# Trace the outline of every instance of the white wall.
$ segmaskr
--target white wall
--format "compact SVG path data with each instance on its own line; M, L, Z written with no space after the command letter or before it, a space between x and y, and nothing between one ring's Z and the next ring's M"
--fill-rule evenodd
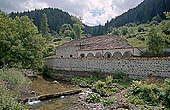
M64 58L69 58L70 56L71 55L76 58L78 57L78 52L76 51L80 49L80 47L73 46L75 47L67 47L57 48L56 51L56 56L60 58L61 58L62 55Z
M99 52L104 56L104 55L106 52L110 52L112 55L116 52L120 52L122 55L122 57L124 53L128 51L130 51L133 55L138 56L140 56L140 50L137 48L130 48L126 49L120 49L106 50L101 50L87 51L78 51L78 56L80 56L80 54L85 54L86 57L88 53L93 53L94 57L95 55L95 54Z

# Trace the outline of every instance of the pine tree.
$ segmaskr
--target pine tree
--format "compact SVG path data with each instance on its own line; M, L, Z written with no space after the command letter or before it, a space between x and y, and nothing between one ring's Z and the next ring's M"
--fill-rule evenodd
M47 17L45 13L43 14L42 15L42 19L40 25L40 33L44 36L42 37L46 37L46 39L49 35L49 30L48 25L49 27Z

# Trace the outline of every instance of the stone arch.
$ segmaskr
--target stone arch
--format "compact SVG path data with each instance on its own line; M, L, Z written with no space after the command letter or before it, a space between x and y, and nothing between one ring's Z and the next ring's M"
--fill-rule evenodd
M81 58L85 58L85 54L83 53L81 53L80 56Z
M70 57L71 58L74 56L71 54Z
M123 58L127 58L132 56L132 53L130 51L126 51L123 55Z
M96 58L102 58L104 56L100 53L102 52L97 52L95 55Z
M87 58L94 58L94 57L93 53L88 53L87 56Z
M122 58L122 53L118 51L113 54L113 58Z
M111 59L112 58L112 54L110 52L106 52L104 55L104 58L107 59Z

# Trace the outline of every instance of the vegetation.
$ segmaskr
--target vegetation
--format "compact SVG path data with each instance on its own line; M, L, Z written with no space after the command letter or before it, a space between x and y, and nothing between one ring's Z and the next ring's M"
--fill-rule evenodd
M169 95L170 94L169 90L170 86L168 85L170 85L169 81L170 83L170 78L166 78L168 79L165 79L164 83L162 84L157 85L156 83L147 83L147 81L133 81L132 87L128 92L128 98L129 102L137 105L152 105L154 106L159 105L161 108L164 108L162 107L160 106L162 106L164 105L165 107L167 110L170 109L169 102L170 104L170 100ZM163 104L163 105L160 105L162 104Z
M21 103L18 102L16 97L11 93L13 92L11 92L2 84L0 84L0 110L27 110L27 107Z
M161 101L159 99L160 95L160 91L157 85L153 84L148 85L147 83L140 81L133 81L131 92L131 96L128 97L129 101L135 104L144 104L146 103L156 105Z
M20 104L17 100L21 98L22 98L22 96L28 93L28 91L30 84L30 80L27 78L20 72L14 69L10 69L8 70L0 70L0 110L25 110L27 109L25 105L21 103Z
M38 69L43 67L43 57L44 47L46 47L45 42L45 41L41 35L39 33L38 35L38 30L37 28L28 17L25 16L21 17L17 17L14 19L11 18L7 15L4 12L0 11L0 48L0 61L9 66L20 67L27 68Z
M99 75L98 74L100 73L90 76L90 78L83 78L79 77L73 78L71 80L72 82L78 84L82 87L88 87L92 89L93 91L97 93L101 96L109 96L114 94L115 93L119 92L123 89L129 86L131 81L124 73L120 72L118 72L117 76L115 78L112 76L108 76L105 78L103 78ZM91 94L95 96L98 94ZM94 97L90 96L88 97L92 98ZM89 98L88 100L90 100Z
M46 14L42 14L42 18L41 16L42 19L40 23L40 32L44 37L48 37L49 35L49 30L48 25L49 27L48 22L47 15Z
M12 69L8 69L10 70L1 70L0 73L0 81L4 81L3 82L7 88L17 95L19 97L21 97L22 94L27 94L30 86L30 80L26 77L24 76L22 72L17 71L19 70Z
M110 27L119 27L127 24L133 22L137 24L143 23L147 23L147 22L152 20L153 17L158 15L159 18L163 19L166 17L163 14L163 12L168 11L170 11L170 6L169 8L170 1L166 0L145 0L135 8L133 9L131 9L127 12L119 16L114 19L112 19L109 23L108 21L105 25L105 28L108 29Z
M87 103L101 103L107 106L111 106L114 103L118 103L119 101L119 99L115 99L115 97L113 97L115 93L122 93L126 98L123 99L126 100L134 106L132 107L136 107L136 108L141 110L144 109L151 109L166 110L170 109L169 102L170 104L170 96L169 98L170 92L170 78L165 79L165 81L163 82L159 82L158 80L152 79L140 81L135 81L131 82L131 81L127 76L126 74L119 72L118 75L114 76L115 77L109 76L108 76L105 78L91 76L90 78L79 78L81 77L72 78L72 81L75 83L82 85L82 84L92 89L94 93L89 93L85 99ZM127 91L126 92L122 92L123 88L125 90L126 87L127 89Z

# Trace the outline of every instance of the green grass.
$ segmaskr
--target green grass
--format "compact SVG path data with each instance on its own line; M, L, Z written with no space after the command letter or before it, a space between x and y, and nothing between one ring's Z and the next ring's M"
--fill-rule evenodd
M146 43L146 42L139 40L136 38L130 38L128 39L127 39L129 44L135 46L139 48L147 48L148 47Z

